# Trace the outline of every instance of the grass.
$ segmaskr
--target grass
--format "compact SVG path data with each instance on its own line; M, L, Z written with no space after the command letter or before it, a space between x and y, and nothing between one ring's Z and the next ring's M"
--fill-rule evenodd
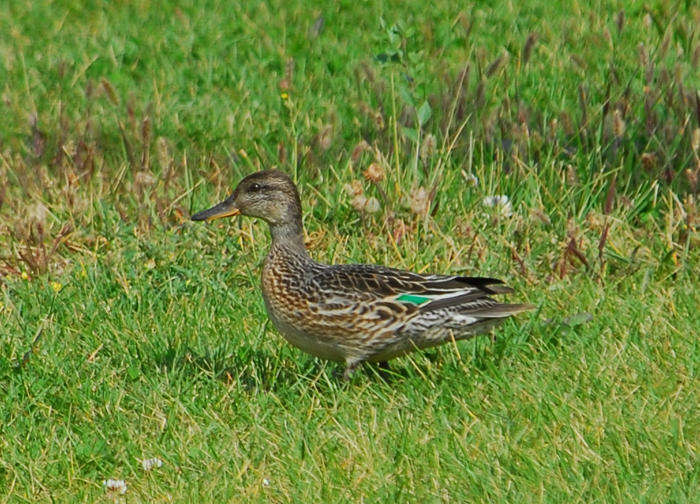
M692 2L496 2L462 10L453 2L347 3L309 7L304 2L256 3L134 1L86 3L11 0L0 13L0 429L0 499L9 502L239 502L692 502L697 490L697 366L698 290L697 184L700 149L698 9ZM244 219L207 226L187 222L188 215L221 199L240 177L256 169L275 166L292 174L302 190L309 247L314 258L327 262L373 262L422 271L501 276L539 310L503 324L493 335L395 360L387 379L368 366L348 386L338 381L336 365L318 361L285 344L268 322L259 292L259 268L269 242L264 224ZM104 492L103 479L125 479L129 490L121 497ZM508 195L513 209L484 207L485 196ZM145 472L141 460L159 457L164 466Z

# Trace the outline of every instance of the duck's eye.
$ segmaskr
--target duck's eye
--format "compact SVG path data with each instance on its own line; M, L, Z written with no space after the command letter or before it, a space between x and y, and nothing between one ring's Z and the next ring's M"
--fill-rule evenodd
M262 186L260 184L256 183L252 183L249 187L249 191L256 192L261 190L262 188Z

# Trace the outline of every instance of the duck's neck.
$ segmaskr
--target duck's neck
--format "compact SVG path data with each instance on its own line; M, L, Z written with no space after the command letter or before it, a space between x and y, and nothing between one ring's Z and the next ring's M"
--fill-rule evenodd
M281 247L302 255L308 257L308 253L305 246L301 218L278 224L270 224L270 230L272 241L272 248Z

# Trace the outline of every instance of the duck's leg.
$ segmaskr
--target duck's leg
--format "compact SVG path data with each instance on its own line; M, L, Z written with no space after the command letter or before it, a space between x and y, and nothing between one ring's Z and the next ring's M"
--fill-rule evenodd
M343 376L343 381L349 381L357 368L362 362L362 359L352 358L348 358L345 363L346 367Z

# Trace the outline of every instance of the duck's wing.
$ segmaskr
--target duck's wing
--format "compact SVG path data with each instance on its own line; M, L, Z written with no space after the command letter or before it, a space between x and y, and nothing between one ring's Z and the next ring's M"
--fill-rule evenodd
M493 299L493 295L514 292L499 280L494 278L436 275L424 275L375 265L339 265L324 267L307 278L318 296L314 311L326 322L347 324L351 332L366 335L367 359L385 360L412 350L436 345L451 339L463 339L487 330L501 320L517 313L534 308L530 305L501 303Z
M328 266L308 280L317 284L318 288L335 297L344 297L369 301L373 299L384 302L394 301L432 310L466 303L493 295L514 292L511 288L504 285L501 280L493 278L444 275L427 275L375 265L352 264Z

